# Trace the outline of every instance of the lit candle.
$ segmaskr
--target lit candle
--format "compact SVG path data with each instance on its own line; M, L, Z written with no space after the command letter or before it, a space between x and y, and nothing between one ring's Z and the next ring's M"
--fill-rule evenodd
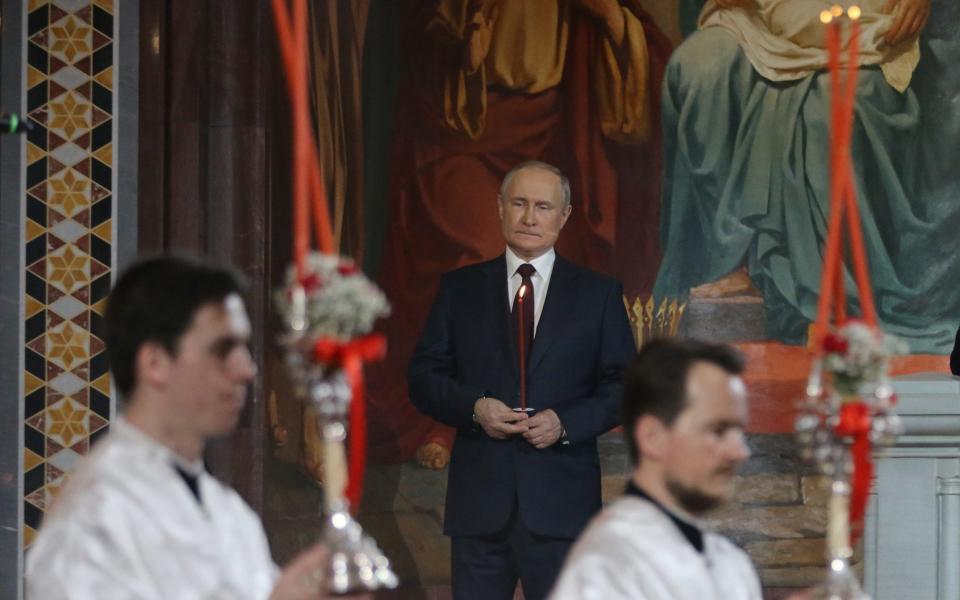
M822 289L818 304L818 323L816 332L816 345L820 344L820 337L826 334L826 316L830 308L832 299L836 296L836 277L832 275L839 269L839 256L841 228L843 178L845 173L839 148L842 144L840 130L840 80L839 73L840 49L838 16L842 15L842 9L837 5L820 13L820 20L826 27L826 42L830 84L830 149L829 153L830 179L830 209L828 231L824 260ZM844 301L838 298L838 302Z
M848 559L853 555L850 546L849 513L850 489L847 483L840 481L834 481L832 485L832 493L828 505L827 544L828 554L831 559L837 558Z
M835 128L837 124L837 119L839 84L839 24L830 10L823 10L820 15L820 20L827 26L826 35L827 59L831 90L831 127L832 134L835 138L837 132Z
M857 6L851 6L846 13L851 21L851 33L849 45L848 73L844 95L844 128L843 133L844 165L844 191L847 208L851 218L849 222L854 271L858 286L861 290L870 289L870 280L860 226L854 226L861 222L856 199L856 192L850 154L859 65L859 41L861 33L860 21L861 9ZM876 311L873 294L861 294L861 310L864 320L871 324L876 324Z
M859 19L861 12L860 7L853 5L846 11L851 23L851 30L847 45L847 57L844 83L842 91L839 84L839 74L834 78L833 105L836 112L833 116L834 121L835 155L835 176L838 180L836 204L844 203L846 209L850 211L849 229L853 242L852 247L855 254L862 248L862 242L858 242L859 228L854 226L854 222L860 222L856 204L850 153L857 82L860 28ZM846 305L843 282L844 272L839 268L836 272L836 288L839 301L836 306L837 323L842 324L846 319L845 309ZM869 294L864 303L869 304L872 299ZM839 55L836 60L838 72L840 67ZM839 45L839 34L833 42ZM869 311L869 307L863 306L865 313Z
M526 402L525 367L525 347L524 340L525 336L524 325L524 298L526 291L526 285L522 283L517 296L518 308L517 312L518 318L518 335L520 394L520 410L525 411L527 407Z
M851 21L851 32L848 44L848 55L846 79L843 99L842 112L844 119L844 148L848 151L853 118L857 81L859 57L859 49L860 27L859 19L861 12L859 6L851 6L847 13Z

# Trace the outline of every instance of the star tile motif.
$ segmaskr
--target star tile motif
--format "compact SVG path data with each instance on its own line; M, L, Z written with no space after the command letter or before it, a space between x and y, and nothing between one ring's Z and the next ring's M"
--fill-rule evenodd
M46 338L46 351L47 359L55 363L66 371L70 371L87 360L90 353L90 333L70 321L65 321L58 326L48 330Z
M70 397L65 397L61 401L46 409L47 416L46 429L47 436L63 446L69 446L87 435L87 421L89 410L85 407L76 403Z
M47 201L49 205L67 217L72 217L91 204L91 181L72 169L65 169L62 176L48 179Z
M80 134L85 132L91 128L93 111L90 103L72 92L67 92L54 101L49 102L48 125L50 129L64 134L67 140L72 140Z
M86 56L92 51L92 28L76 18L72 15L69 15L50 28L50 35L51 41L50 52L72 65L76 59Z
M67 244L47 256L47 281L55 287L65 293L70 294L90 282L90 257L71 244Z

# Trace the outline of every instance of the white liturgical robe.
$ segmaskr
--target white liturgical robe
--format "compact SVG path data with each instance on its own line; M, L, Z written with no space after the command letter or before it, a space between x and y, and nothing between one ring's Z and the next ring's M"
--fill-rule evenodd
M755 571L747 555L725 538L712 532L703 531L703 552L698 551L673 520L658 506L638 496L626 495L613 502L594 519L572 548L557 583L550 596L551 600L756 600L762 599L760 585Z
M46 516L38 536L27 553L27 597L32 600L89 599L149 599L154 600L267 599L279 573L270 556L267 540L258 517L235 492L217 481L199 465L187 465L176 459L171 451L120 419L70 477L65 488ZM200 503L177 471L175 465L197 476Z

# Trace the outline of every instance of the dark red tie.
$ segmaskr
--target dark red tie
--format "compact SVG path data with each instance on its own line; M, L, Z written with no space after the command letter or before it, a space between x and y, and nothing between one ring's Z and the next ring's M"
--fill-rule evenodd
M526 263L520 265L517 271L521 276L522 280L514 299L512 311L512 320L515 344L519 344L518 328L522 321L524 358L525 362L529 355L534 336L534 312L535 300L532 276L536 271L532 264ZM518 316L521 303L523 310L522 316ZM521 302L520 297L521 291L525 288Z

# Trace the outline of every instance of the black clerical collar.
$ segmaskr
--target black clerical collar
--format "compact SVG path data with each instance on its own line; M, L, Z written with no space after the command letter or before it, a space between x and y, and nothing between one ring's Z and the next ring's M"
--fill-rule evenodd
M189 472L180 466L181 465L173 464L174 468L183 480L199 504L202 504L199 487L198 476Z
M663 512L678 528L683 535L700 554L704 553L704 545L703 534L701 530L687 521L677 516L637 486L633 481L629 481L626 488L625 494L639 497L651 503Z

